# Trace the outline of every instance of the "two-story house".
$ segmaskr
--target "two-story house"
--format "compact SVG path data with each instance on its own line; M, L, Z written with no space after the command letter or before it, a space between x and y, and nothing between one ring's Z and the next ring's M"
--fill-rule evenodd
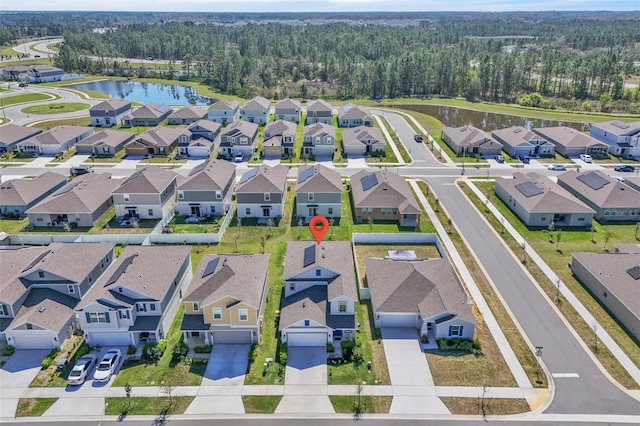
M275 112L276 120L283 120L295 123L299 123L301 118L301 104L296 100L287 98L277 102L275 106Z
M238 120L240 108L240 103L236 100L232 100L228 101L219 101L210 106L208 110L208 120L219 123L223 126L225 126Z
M0 127L0 154L13 151L17 149L17 145L18 143L31 138L42 133L42 130L37 128L18 125L10 123Z
M114 260L114 243L53 243L47 246L13 247L0 250L0 321L0 340L19 349L49 349L61 347L74 331L78 329L73 310Z
M321 215L329 218L337 218L341 217L342 183L340 173L327 167L319 165L298 166L298 174L296 188L296 208L297 216L307 222L313 217L317 215Z
M278 218L282 217L287 189L287 178L288 168L282 165L278 165L273 167L263 164L256 168L251 169L243 174L236 188L236 195L237 213L238 217Z
M241 120L252 123L256 123L262 125L266 124L268 122L270 110L270 101L265 98L257 96L249 101L241 108L240 112Z
M67 151L74 147L76 143L93 134L94 130L92 127L83 126L62 125L53 128L16 144L17 148L20 152L30 152L36 155L56 155Z
M264 141L262 147L262 153L264 156L289 157L293 157L295 154L296 132L297 125L292 122L281 119L269 123L265 126L264 133Z
M262 322L268 291L268 271L269 255L259 254L222 254L218 255L204 255L196 270L183 301L185 313L181 327L185 341L190 346L225 344L253 344L259 341Z
M306 124L322 123L327 124L332 124L332 109L333 109L331 104L321 99L317 99L309 102L306 109L307 113L306 118Z
M599 123L591 123L590 130L590 136L609 145L611 154L625 158L640 156L640 121L625 123L617 120Z
M167 105L161 104L151 103L134 110L130 113L124 116L122 120L122 127L151 126L158 126L173 113L173 109Z
M209 216L222 216L231 208L231 199L236 177L236 167L232 163L222 160L211 159L206 162L193 168L182 182L177 186L177 213L184 216L204 217Z
M184 133L178 139L178 154L191 157L208 157L213 151L215 147L216 141L220 133L221 124L207 120L198 120L190 125Z
M352 104L348 104L338 109L338 125L341 127L353 127L360 126L373 127L374 121L373 117L369 110L363 107Z
M110 99L102 102L90 108L89 112L92 126L101 127L110 127L115 126L120 123L124 116L132 112L132 105L130 101L122 100Z
M379 129L374 127L359 126L352 129L345 129L342 133L342 140L344 152L350 155L369 155L373 153L384 153L386 149L387 143L382 133Z
M326 124L320 121L313 124L309 124L304 127L303 136L303 153L317 157L320 156L333 156L336 148L336 130L334 126L330 124Z
M172 209L175 203L175 195L177 175L173 172L156 166L146 166L134 173L112 191L113 201L116 212L116 217L121 218L150 219L160 219L166 216Z
M290 241L287 245L284 266L284 296L281 302L281 315L279 321L279 327L281 334L281 341L289 346L324 346L328 343L334 343L343 339L353 340L356 327L355 304L357 300L355 274L355 267L350 242L323 242L319 245L309 241Z
M137 345L142 341L159 342L167 333L180 305L180 301L192 277L191 248L184 246L127 246L108 271L97 281L95 285L75 308L76 320L83 331L89 344L94 345L116 346Z
M220 135L220 140L221 154L228 157L232 157L239 153L243 153L246 156L251 156L256 149L258 138L258 124L245 121L239 121L228 125Z
M0 211L3 216L23 216L26 210L65 185L68 182L66 176L53 172L45 172L44 174L31 178L23 178L10 180L0 185Z
M207 118L208 113L207 109L202 107L190 106L185 107L181 108L169 115L166 122L170 125L188 125L200 120Z

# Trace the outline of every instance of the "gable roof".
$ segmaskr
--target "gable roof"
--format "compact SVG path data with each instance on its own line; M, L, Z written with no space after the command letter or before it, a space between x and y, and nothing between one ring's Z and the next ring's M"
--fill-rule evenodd
M234 164L227 161L214 159L209 160L191 170L184 181L181 182L177 189L184 191L208 191L223 190L228 182L235 176L236 168Z
M188 293L182 301L196 302L203 306L207 305L224 298L229 297L258 309L260 308L265 285L268 272L269 255L263 254L221 254L219 255L205 255L197 267L188 289Z
M256 136L258 129L258 124L245 121L238 121L228 125L225 129L221 134L221 136L237 137L239 135L244 135L250 138L252 138Z
M18 142L29 138L42 133L41 129L19 125L10 123L0 127L0 144L11 145Z
M304 137L314 137L318 135L326 133L327 134L335 139L336 135L336 130L334 126L320 122L316 123L310 124L304 127L303 132Z
M372 118L371 114L369 110L363 107L349 103L349 104L342 106L338 111L338 116L340 120L361 119L363 120L367 118L371 119Z
M596 123L591 123L591 128L595 127L601 129L606 132L618 136L631 136L640 133L640 121L626 123L616 120L604 122Z
M367 282L371 293L371 301L374 312L403 313L419 313L423 319L445 313L453 314L467 322L476 323L468 296L447 260L443 259L428 259L412 261L402 261L374 258L366 258L365 262Z
M40 288L32 288L24 301L17 314L7 329L15 328L26 323L30 323L51 331L59 332L67 323L74 314L73 308L77 305L78 299L72 297L52 289Z
M640 208L640 192L608 176L599 170L587 171L578 173L574 169L558 175L558 182L571 188L583 197L589 200L597 206L601 208L623 208L627 207L632 208ZM589 185L590 182L598 183L598 185Z
M103 101L94 106L90 108L90 110L97 111L105 111L116 110L123 107L128 105L131 109L131 102L126 100L112 99L107 100Z
M296 192L331 193L342 193L342 182L340 173L327 167L319 165L298 166L298 176L296 188Z
M201 119L207 116L207 109L202 107L185 106L185 107L179 109L173 112L168 118L170 119L174 118L183 119L181 118L187 119L191 119L196 118Z
M146 130L135 138L133 142L141 142L155 146L164 146L166 147L172 145L177 140L180 135L187 131L185 128L173 128L159 126Z
M286 189L288 167L281 165L273 167L263 164L256 169L258 171L250 170L244 174L236 188L236 193L261 193L268 192L273 193L278 192L283 193Z
M199 127L204 129L213 133L215 133L221 128L221 124L217 122L214 122L206 119L202 119L193 123L188 126L188 130L192 132L195 127Z
M405 214L416 214L421 213L420 207L407 183L402 176L387 170L380 170L373 172L363 171L357 173L351 177L352 196L356 208L368 207L379 208L398 208L400 213ZM363 178L374 175L375 179L371 178L375 183L365 190L363 186Z
M301 107L301 103L299 101L292 99L288 98L280 100L276 103L275 108L276 111L280 109L298 109L298 111Z
M332 105L326 101L321 99L315 99L317 100L310 101L307 106L307 111L332 111Z
M240 105L238 101L236 100L226 101L222 101L222 100L216 102L209 107L209 111L233 111L238 109Z
M53 172L47 172L34 178L30 179L24 178L11 180L0 185L0 208L4 206L11 206L28 205L55 187L66 181L66 176Z
M460 147L480 146L488 144L492 145L501 146L501 144L496 141L488 134L482 130L470 125L455 128L453 127L443 127L442 132L456 145Z
M265 126L264 131L264 135L269 134L272 136L280 136L286 134L294 135L295 137L297 125L289 121L281 120L281 119L269 123Z
M533 140L546 139L521 126L514 126L508 128L500 129L492 131L491 135L497 140L504 145L507 145L514 148L523 144L527 144L532 145L529 141Z
M29 140L29 142L34 142L43 145L53 145L62 144L81 136L88 131L93 132L93 128L85 126L64 125L53 128L43 133L38 134Z
M106 129L98 132L88 137L83 139L76 143L77 146L97 146L106 145L112 147L116 147L122 144L130 141L135 138L135 134L129 132Z
M268 110L270 107L270 101L265 98L258 96L259 97L255 97L247 102L243 107L246 110Z
M111 179L111 173L90 173L75 178L66 185L41 201L26 211L27 214L32 213L43 213L47 214L64 213L92 213L110 198L113 190L119 185L121 181L117 179Z
M557 127L535 128L534 127L533 132L545 138L554 144L566 147L590 147L597 146L608 147L608 145L577 130L569 127L561 126Z
M358 126L353 128L343 130L342 137L343 145L360 144L367 140L375 140L379 143L386 144L388 143L381 133L380 129L374 127Z
M150 103L136 109L126 116L127 119L138 119L155 118L159 118L167 114L171 113L173 109L167 105L154 103Z
M176 179L177 175L173 172L157 166L145 166L135 172L129 177L124 180L112 193L139 194L156 194L160 193Z

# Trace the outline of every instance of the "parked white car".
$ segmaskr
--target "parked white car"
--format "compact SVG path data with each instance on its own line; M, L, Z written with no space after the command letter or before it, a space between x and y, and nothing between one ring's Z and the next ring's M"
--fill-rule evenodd
M586 163L592 163L592 158L590 155L586 154L580 154L579 156L580 160L584 161Z
M110 349L103 357L95 371L94 376L94 381L101 382L105 382L109 380L116 369L120 361L121 357L121 351L118 349Z
M234 158L234 162L242 162L244 159L244 154L242 152L238 152L235 156Z
M80 358L75 365L69 374L68 379L68 385L80 385L84 383L88 376L90 371L95 367L97 360L96 355L91 354L87 354Z
M548 170L553 171L566 171L567 169L565 165L561 164L553 164L548 167Z

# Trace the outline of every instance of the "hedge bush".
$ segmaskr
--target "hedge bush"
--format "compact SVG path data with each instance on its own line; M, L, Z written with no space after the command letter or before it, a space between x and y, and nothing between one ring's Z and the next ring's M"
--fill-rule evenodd
M478 340L464 339L459 338L449 339L439 338L441 339L437 339L438 346L440 350L445 350L452 351L456 350L461 351L472 353L476 355L482 354L482 345Z

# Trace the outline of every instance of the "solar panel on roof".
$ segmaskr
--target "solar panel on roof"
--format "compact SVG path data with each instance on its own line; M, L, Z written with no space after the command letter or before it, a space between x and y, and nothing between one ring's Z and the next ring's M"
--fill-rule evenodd
M314 174L315 167L314 166L310 166L305 169L302 169L299 174L298 179L298 183L302 183Z
M244 183L255 176L257 174L258 170L258 168L254 168L242 175L241 181L240 179L240 184Z
M370 175L363 176L361 179L361 183L364 191L366 191L372 187L378 184L377 176L374 174L368 174Z
M621 129L627 129L631 126L629 124L622 122L615 120L617 121L612 121L611 124L612 125Z
M522 131L522 128L516 128L515 130L514 128L514 133L518 133Z
M577 179L594 190L598 190L602 188L611 182L609 180L602 177L595 173L591 172L589 173L584 173L577 177Z
M216 256L216 258L208 262L202 274L201 278L204 278L213 273L218 263L220 258Z
M316 253L316 245L314 244L304 249L303 263L303 267L306 267L314 263L315 263Z
M515 185L515 188L523 194L527 198L537 195L542 194L544 191L531 181L528 181Z
M637 265L627 270L627 273L635 280L640 280L640 266Z
M123 262L119 265L117 269L111 276L104 286L105 287L106 287L116 282L117 282L121 275L125 272L126 268L130 265L133 260L137 255L138 254L136 254L126 257Z

